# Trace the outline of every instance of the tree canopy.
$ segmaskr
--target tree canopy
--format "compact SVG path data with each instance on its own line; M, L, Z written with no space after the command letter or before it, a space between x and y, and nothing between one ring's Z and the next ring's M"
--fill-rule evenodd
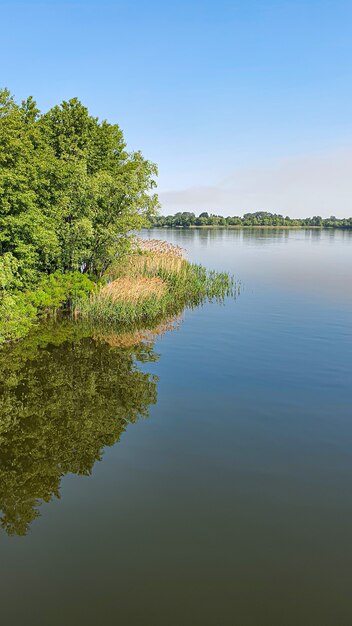
M88 272L100 276L125 243L127 233L144 225L158 208L158 200L154 191L157 166L144 158L140 152L128 152L122 132L118 125L108 123L90 115L86 107L75 98L54 107L44 115L40 113L34 100L30 97L18 105L7 89L0 91L0 253L3 260L7 253L7 265L13 263L16 279L26 285L36 282L40 273L50 273L56 270Z

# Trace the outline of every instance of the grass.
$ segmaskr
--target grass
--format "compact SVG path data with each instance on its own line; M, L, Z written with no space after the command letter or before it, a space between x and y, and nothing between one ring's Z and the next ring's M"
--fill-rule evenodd
M87 298L76 301L74 308L74 316L100 322L116 323L129 327L141 324L154 323L171 315L176 315L186 307L194 307L205 301L223 301L225 297L236 294L236 286L232 277L225 273L210 271L199 265L188 262L182 249L169 243L156 240L144 241L138 239L134 252L115 262L107 271L100 286Z

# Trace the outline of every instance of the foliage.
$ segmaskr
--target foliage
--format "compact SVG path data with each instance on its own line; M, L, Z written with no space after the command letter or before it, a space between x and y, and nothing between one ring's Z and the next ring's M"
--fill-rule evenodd
M194 213L188 212L179 212L174 215L165 216L161 215L157 215L150 218L150 225L158 227L183 227L185 228L194 226L247 227L265 226L282 227L309 227L352 228L352 217L348 218L340 219L333 216L324 219L318 215L310 218L298 219L263 211L252 213L246 213L242 217L236 216L230 217L225 217L205 212L196 217Z
M90 116L87 109L75 98L52 109L44 115L40 114L32 97L18 106L7 90L2 90L0 94L0 242L2 255L9 251L19 260L21 272L27 280L34 280L38 272L50 272L56 270L101 273L120 250L125 235L132 229L139 228L158 206L157 197L149 192L155 185L156 166L143 158L140 152L127 153L121 128Z
M0 346L6 341L19 339L26 336L36 320L37 314L37 310L25 293L20 292L10 293L5 292L0 299Z
M95 283L90 280L88 276L77 272L70 272L63 274L58 271L43 278L34 292L29 292L28 296L33 304L40 310L55 309L67 306L79 299L85 297L93 290Z
M0 345L10 339L19 339L27 335L39 316L41 317L50 311L51 313L62 307L70 307L76 300L85 298L94 289L94 283L85 275L78 272L69 272L65 274L56 272L42 278L35 289L24 291L17 290L12 292L5 289L0 290ZM7 284L15 279L5 263L2 272L0 263L0 280Z

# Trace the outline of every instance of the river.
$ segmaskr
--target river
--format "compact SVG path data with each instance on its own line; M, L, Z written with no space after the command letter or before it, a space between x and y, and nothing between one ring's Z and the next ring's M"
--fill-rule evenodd
M216 229L155 229L142 233L147 238L163 238L186 248L189 258L210 268L232 272L240 285L238 297L188 310L165 331L139 345L127 335L120 340L112 334L99 335L69 321L47 326L2 354L0 361L0 508L2 515L0 542L1 613L3 626L90 626L94 624L133 626L350 626L352 622L352 278L352 232L332 230Z

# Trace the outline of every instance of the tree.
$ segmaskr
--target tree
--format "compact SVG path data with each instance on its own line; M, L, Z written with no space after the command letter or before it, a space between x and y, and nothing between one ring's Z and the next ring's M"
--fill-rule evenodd
M154 192L157 170L156 165L144 159L140 152L127 152L121 128L90 116L88 110L76 99L64 102L43 115L39 113L35 101L30 97L19 106L6 89L0 92L0 254L9 252L18 260L24 286L35 283L40 273L75 270L100 275L119 252L127 248L129 232L146 224L149 217L155 214L158 207L158 198Z
M0 254L10 253L18 260L20 272L24 285L34 283L39 271L48 271L59 252L59 243L56 232L57 227L50 211L44 210L49 199L45 189L48 185L48 172L53 165L53 156L50 147L46 145L36 125L37 115L35 103L30 99L20 107L14 101L6 89L0 92Z

